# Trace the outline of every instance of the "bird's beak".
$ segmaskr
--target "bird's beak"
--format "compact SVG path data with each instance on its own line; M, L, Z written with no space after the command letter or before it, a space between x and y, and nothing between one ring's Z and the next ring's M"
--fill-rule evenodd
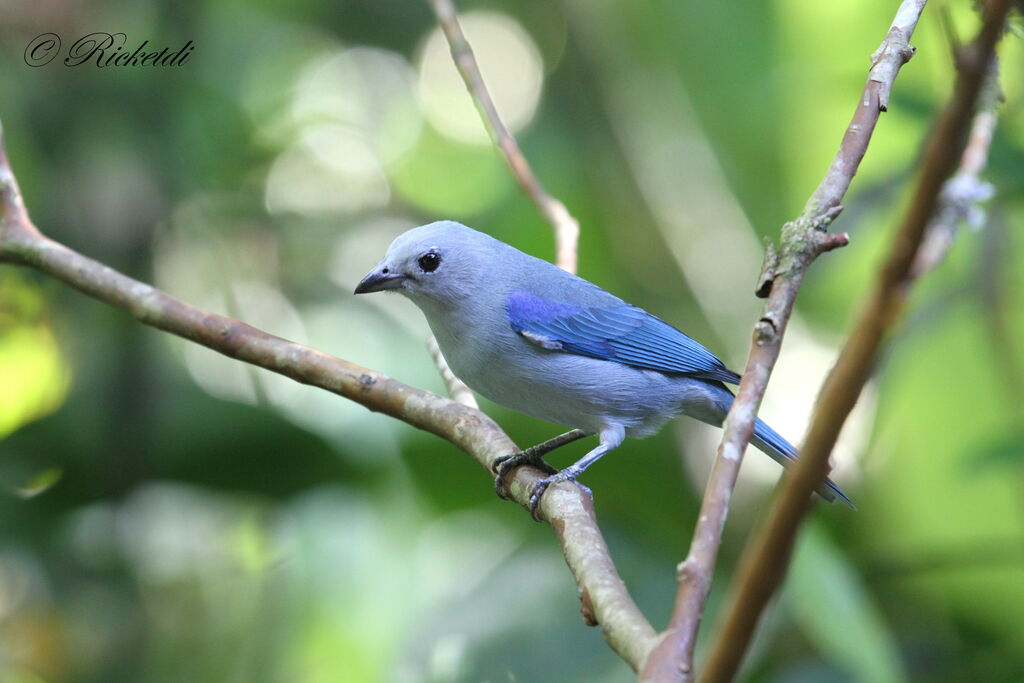
M369 293L399 288L407 276L400 273L390 272L379 266L367 274L357 286L354 291L354 294L360 294Z

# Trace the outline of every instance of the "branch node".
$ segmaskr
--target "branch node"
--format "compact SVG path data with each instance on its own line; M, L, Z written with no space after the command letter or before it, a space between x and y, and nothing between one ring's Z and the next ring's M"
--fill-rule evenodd
M582 618L585 625L591 627L597 627L599 624L591 599L589 591L585 586L581 586L579 590L580 596L580 609Z
M765 238L765 254L761 272L755 290L755 295L759 298L767 298L770 293L775 277L776 270L779 262L779 256L778 252L770 238Z
M680 582L670 626L644 666L642 680L686 681L692 676L679 674L693 669L694 648L729 507L729 500L739 472L743 449L753 431L758 407L779 354L782 336L805 271L818 255L818 245L825 239L838 245L846 236L819 237L842 209L840 205L858 169L899 69L913 53L906 49L927 0L902 0L884 41L872 56L872 65L852 119L830 167L798 219L783 224L779 244L779 258L764 314L753 329L752 346L737 394L724 424L720 445L709 476L689 555L694 562L693 586ZM733 668L728 675L706 675L706 680L732 680L736 676ZM737 665L743 651L729 661Z
M819 254L834 250L849 245L849 234L845 232L841 233L823 233L816 233L815 241L817 250Z
M894 24L879 47L871 56L872 65L869 76L869 80L879 83L878 94L878 109L883 112L887 111L889 97L895 76L899 69L911 59L915 53L915 48L908 43L909 35L899 26ZM865 107L870 102L864 101Z
M814 219L811 224L812 229L819 231L824 231L840 214L844 210L844 205L837 205L831 207L816 217Z
M762 317L755 326L754 331L754 343L759 346L763 346L775 344L778 340L778 328L777 324L772 318L772 314L769 313Z
M802 446L799 460L783 480L780 492L774 498L760 530L748 542L734 575L734 584L716 642L704 664L703 676L709 681L734 680L766 605L783 581L799 526L807 513L809 497L829 470L829 457L844 424L870 376L890 329L905 305L914 262L939 203L943 182L952 171L963 148L963 138L981 93L987 64L972 60L958 75L952 96L941 115L922 156L922 168L908 208L851 333L821 389ZM1009 0L990 0L985 7L985 19L971 52L990 60L1009 11ZM904 7L915 7L914 0L904 0L896 20L902 16ZM846 239L844 234L830 238L837 246ZM730 412L735 412L741 401L737 398ZM925 0L917 0L917 8L923 7ZM818 243L826 244L824 235Z

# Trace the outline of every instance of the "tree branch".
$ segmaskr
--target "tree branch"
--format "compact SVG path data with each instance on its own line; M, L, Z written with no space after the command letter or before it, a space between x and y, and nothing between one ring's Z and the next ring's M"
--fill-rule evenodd
M938 206L943 185L964 149L964 139L1009 8L1009 0L991 0L986 6L983 26L971 49L965 53L953 95L930 138L924 155L923 169L910 204L871 292L845 345L824 384L814 410L799 462L784 479L764 524L743 553L721 631L708 660L702 682L730 681L735 677L763 609L783 579L799 525L808 508L812 492L829 472L828 458L843 425L869 377L881 345L888 331L894 326L904 306L916 256Z
M268 334L245 323L199 309L80 254L43 235L30 220L4 150L3 130L0 126L0 262L29 266L105 303L125 311L143 323L184 338L234 358L326 390L440 436L462 449L490 473L494 459L519 449L490 418L476 410L303 345ZM541 502L540 514L554 528L569 566L580 588L585 617L601 626L606 641L635 669L639 669L653 644L655 633L631 598L615 568L595 519L589 497L573 484L552 485ZM533 467L521 466L510 477L508 493L518 503L527 508L533 482L546 475Z
M859 166L881 113L886 110L891 87L902 65L915 53L909 42L927 0L903 0L881 46L872 54L872 64L863 92L837 154L820 185L810 197L800 217L782 226L777 260L763 272L757 286L761 295L769 295L762 316L754 328L752 345L737 396L724 423L724 432L709 478L688 555L678 568L679 586L671 622L644 667L642 679L654 681L690 681L693 677L693 654L703 610L710 587L731 496L747 443L751 436L758 409L778 357L784 332L806 269L822 253L845 245L849 238L844 234L828 234L826 228L842 210L841 202Z
M971 228L981 228L984 221L983 213L976 205L991 198L993 193L993 187L979 177L987 163L989 150L997 123L996 108L1001 99L1001 90L998 83L997 62L994 58L988 69L989 73L980 97L980 104L972 122L967 144L961 157L959 168L954 176L945 182L940 195L940 203L928 227L924 241L917 253L910 275L915 280L941 264L953 243L961 222L966 222Z
M555 232L556 250L556 265L574 274L577 268L577 246L579 234L579 225L562 203L547 193L522 153L516 140L503 122L487 89L472 49L463 32L457 16L454 0L429 0L437 17L440 26L448 41L455 64L460 73L485 125L501 152L512 174L522 190L536 206Z
M445 359L435 338L431 335L425 344L445 384L448 394L454 401L474 409L478 409L478 403L471 389L456 376L450 368Z
M461 29L453 0L430 0L450 47L454 62L464 81L484 124L503 156L510 171L522 190L534 203L542 215L551 225L555 233L556 264L574 274L577 270L579 225L562 203L548 194L534 174L513 136L504 124L485 85L473 52ZM429 350L452 398L471 407L478 407L472 391L451 370L440 351L435 339L431 337L428 341Z

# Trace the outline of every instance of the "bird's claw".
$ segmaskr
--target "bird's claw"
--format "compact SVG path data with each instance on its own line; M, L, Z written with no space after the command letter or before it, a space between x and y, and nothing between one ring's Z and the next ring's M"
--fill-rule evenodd
M548 474L554 474L558 471L538 457L523 451L498 457L492 462L492 468L496 475L495 480L495 489L498 496L505 500L509 499L506 478L510 472L521 465L527 464L537 468Z
M586 486L579 483L576 479L577 474L571 472L567 469L542 479L537 480L532 486L529 504L529 509L535 521L542 521L539 515L539 506L541 499L548 488L555 483L562 481L567 481L575 483L580 488L593 500L593 492Z

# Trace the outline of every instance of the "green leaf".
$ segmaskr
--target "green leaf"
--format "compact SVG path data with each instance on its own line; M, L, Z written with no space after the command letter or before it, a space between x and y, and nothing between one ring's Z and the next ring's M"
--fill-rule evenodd
M898 644L868 592L847 560L819 524L812 521L806 525L796 548L784 597L785 602L805 636L830 660L847 671L857 680L875 683L903 681L907 680L899 655Z
M52 467L40 471L31 476L25 483L15 489L15 493L22 498L27 499L35 497L43 493L57 483L63 477L63 468L57 467Z
M966 459L965 464L966 468L976 473L994 466L1019 466L1024 464L1024 430L1016 430L1009 433L999 435L977 450L976 454Z

